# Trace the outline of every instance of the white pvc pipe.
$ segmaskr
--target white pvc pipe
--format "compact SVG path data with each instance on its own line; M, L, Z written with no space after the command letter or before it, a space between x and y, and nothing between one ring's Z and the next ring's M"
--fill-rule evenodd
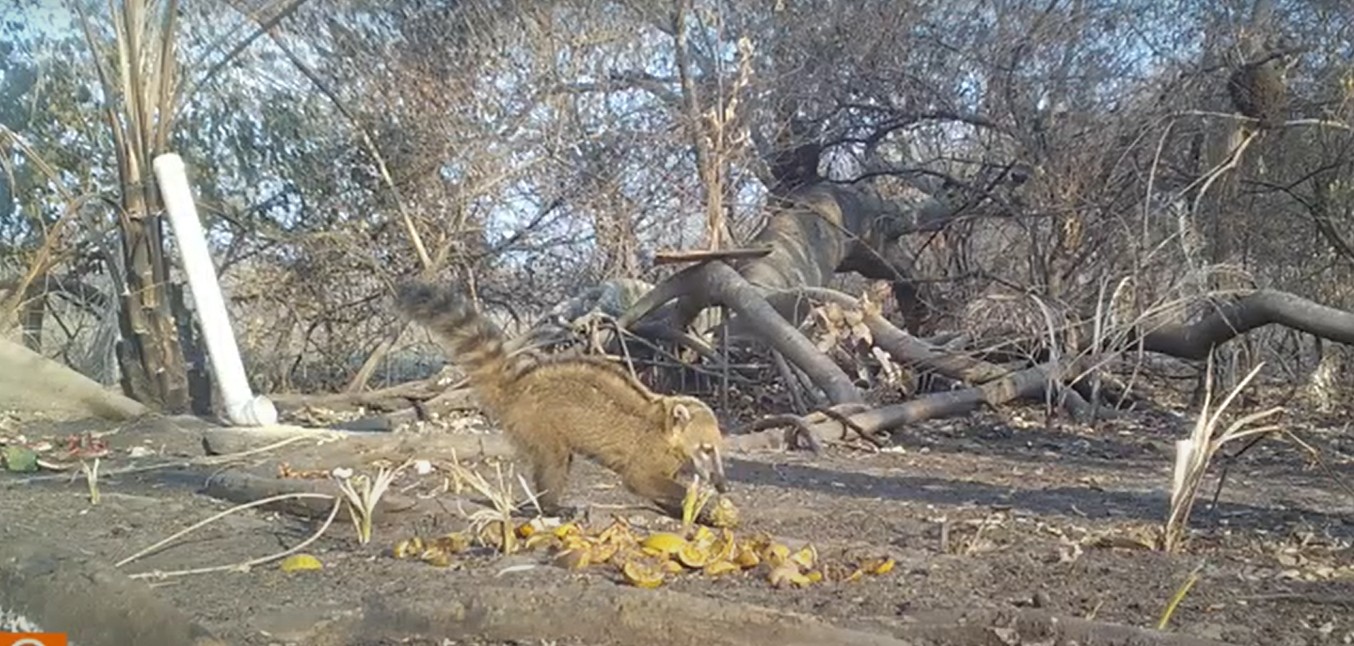
M255 397L248 382L220 289L217 275L211 258L186 175L184 162L178 154L168 153L157 157L153 163L161 197L169 217L203 333L215 380L222 396L227 418L231 423L241 426L258 426L271 425L277 423L277 412L273 402L261 395Z

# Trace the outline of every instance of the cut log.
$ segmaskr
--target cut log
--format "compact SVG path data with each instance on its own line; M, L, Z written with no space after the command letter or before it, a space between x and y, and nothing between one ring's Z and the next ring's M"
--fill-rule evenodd
M410 458L449 459L454 455L459 459L466 460L509 456L512 450L510 443L499 433L365 433L283 426L273 426L254 429L217 428L204 431L203 444L209 454L232 454L262 447L293 437L306 438L285 448L286 454L294 466L309 468L353 467L362 462L380 459L399 461Z

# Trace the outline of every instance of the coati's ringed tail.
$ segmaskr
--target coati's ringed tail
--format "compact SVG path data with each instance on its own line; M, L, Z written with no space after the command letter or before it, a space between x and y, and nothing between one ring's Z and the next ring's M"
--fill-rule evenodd
M429 330L445 347L450 359L467 373L473 389L486 399L489 406L496 407L501 399L505 380L510 378L505 336L499 327L476 311L468 298L452 289L440 289L427 283L409 283L399 287L397 293L397 307L407 316Z

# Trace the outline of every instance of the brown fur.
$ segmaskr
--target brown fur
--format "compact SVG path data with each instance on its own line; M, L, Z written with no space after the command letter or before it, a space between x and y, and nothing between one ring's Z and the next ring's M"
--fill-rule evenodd
M541 506L548 514L558 511L574 454L581 454L618 473L629 491L653 501L668 514L679 515L685 490L677 475L693 467L725 490L721 463L722 435L712 410L695 397L656 395L614 362L587 356L556 357L527 354L508 356L502 330L481 315L457 292L417 282L399 289L398 306L407 317L425 326L442 343L457 365L464 369L484 409L496 417L528 466Z
M1286 96L1287 90L1278 60L1270 58L1240 66L1229 78L1227 86L1230 97L1237 111L1246 116L1258 119L1260 128L1275 128L1283 123L1287 100Z

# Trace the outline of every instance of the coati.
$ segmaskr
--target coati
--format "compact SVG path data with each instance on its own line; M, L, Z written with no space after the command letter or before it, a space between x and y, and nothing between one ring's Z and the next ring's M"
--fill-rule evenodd
M620 475L626 489L657 504L664 512L679 518L686 487L676 476L691 469L722 493L728 492L722 462L723 437L713 411L696 397L656 395L617 364L601 358L584 356L552 356L527 353L510 356L505 347L507 340L499 327L478 313L458 291L414 281L397 288L397 306L403 315L428 329L463 370L482 407L497 419L522 459L527 462L541 509L548 514L558 514L574 453L588 457Z
M1287 89L1278 57L1283 53L1275 53L1256 61L1244 64L1237 69L1229 76L1227 84L1228 93L1236 110L1243 115L1257 119L1259 129L1272 129L1282 124L1287 101Z

